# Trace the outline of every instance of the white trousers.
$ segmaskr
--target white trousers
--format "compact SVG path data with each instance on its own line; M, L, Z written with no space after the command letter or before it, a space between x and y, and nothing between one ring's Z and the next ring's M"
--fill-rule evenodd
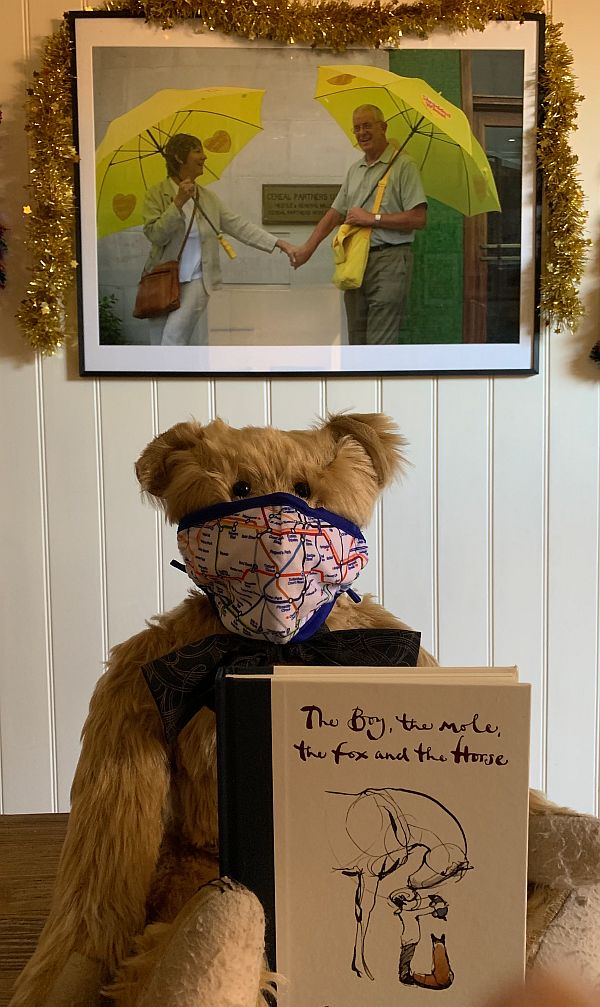
M185 345L208 345L207 307L209 299L202 278L180 283L180 307L166 316L161 338L160 345L166 346Z

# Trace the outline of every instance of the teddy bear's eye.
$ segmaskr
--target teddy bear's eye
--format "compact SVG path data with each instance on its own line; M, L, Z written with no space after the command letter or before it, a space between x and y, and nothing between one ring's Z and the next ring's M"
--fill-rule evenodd
M251 490L251 486L247 481L243 480L238 480L233 486L231 491L234 498L242 498L246 497L250 494Z
M298 481L294 486L294 491L297 496L307 500L311 494L311 489L308 483L303 481Z

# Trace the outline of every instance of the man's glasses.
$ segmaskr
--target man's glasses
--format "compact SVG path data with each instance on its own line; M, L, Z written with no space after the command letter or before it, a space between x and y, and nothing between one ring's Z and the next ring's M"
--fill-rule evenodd
M353 127L352 131L356 136L361 132L366 130L367 131L372 130L374 126L379 125L383 125L383 123L376 121L372 122L363 124Z

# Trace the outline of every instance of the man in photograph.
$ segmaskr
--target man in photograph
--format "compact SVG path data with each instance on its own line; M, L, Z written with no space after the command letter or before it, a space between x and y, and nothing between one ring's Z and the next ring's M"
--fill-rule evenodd
M362 285L356 289L343 291L350 345L398 344L400 337L400 329L404 318L412 271L412 245L416 231L425 228L427 215L427 202L418 169L414 161L387 141L386 133L387 125L380 109L373 105L362 105L353 112L353 131L364 156L350 167L339 192L331 207L320 220L305 243L294 250L295 269L307 262L322 241L343 223L372 228L368 258ZM392 160L381 205L377 214L363 204L373 204L377 184Z

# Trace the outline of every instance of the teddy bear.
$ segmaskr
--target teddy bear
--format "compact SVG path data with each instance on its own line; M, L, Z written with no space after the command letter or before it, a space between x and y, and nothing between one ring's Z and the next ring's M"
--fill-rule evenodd
M403 471L405 442L392 421L381 414L334 414L307 430L287 431L254 427L234 429L219 419L203 425L191 419L160 434L142 451L134 469L143 492L178 529L178 546L193 587L181 605L151 619L143 631L115 647L93 694L72 789L72 804L50 914L35 952L18 981L11 1007L94 1007L108 997L125 1007L255 1007L271 1003L276 978L265 971L263 910L255 896L228 878L219 878L218 849L215 719L210 700L212 670L219 663L247 660L246 650L262 640L277 648L279 663L285 663L287 653L337 630L392 630L411 635L408 627L368 596L358 599L351 587L368 558L363 533L380 493ZM529 961L543 955L569 906L580 914L562 946L570 953L580 945L577 934L599 932L587 919L597 911L600 888L600 844L597 819L557 811L540 795L533 809L535 848L530 849L531 915ZM318 578L304 560L298 573L303 589L291 600L289 590L273 598L256 572L257 523L266 522L278 543L289 542L289 528L311 527L316 518L336 545L320 563ZM168 689L152 669L167 655L185 655L190 649L207 663L192 697ZM219 543L220 517L236 516L231 542L243 552L232 556ZM418 643L412 664L437 664Z

